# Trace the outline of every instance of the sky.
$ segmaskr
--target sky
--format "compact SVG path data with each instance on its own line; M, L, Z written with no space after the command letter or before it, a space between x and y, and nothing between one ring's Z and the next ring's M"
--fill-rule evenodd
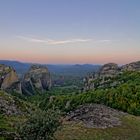
M5 60L16 60L24 62L30 62L50 64L86 64L84 63L93 64L104 64L110 62L121 64L127 63L140 60L140 0L0 0L0 59Z

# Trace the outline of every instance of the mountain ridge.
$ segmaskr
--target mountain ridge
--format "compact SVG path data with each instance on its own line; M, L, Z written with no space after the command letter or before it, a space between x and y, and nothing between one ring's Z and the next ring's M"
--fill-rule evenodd
M22 77L22 75L26 73L29 69L31 65L35 64L39 65L43 65L47 66L49 70L52 74L67 75L84 76L88 73L93 71L97 71L100 67L100 65L96 64L98 65L90 64L74 64L70 65L66 64L47 64L31 63L26 63L18 61L6 60L0 60L0 64L4 64L12 67L15 68L19 76ZM81 71L79 74L79 70Z

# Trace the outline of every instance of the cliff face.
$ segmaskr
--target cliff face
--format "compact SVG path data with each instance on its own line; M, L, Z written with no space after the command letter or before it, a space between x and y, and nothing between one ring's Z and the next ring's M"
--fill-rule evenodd
M100 83L100 85L105 84L103 83L107 80L105 79L111 78L117 75L120 71L120 69L117 64L113 63L110 63L103 65L97 73L95 73L91 74L84 78L84 82L85 88L84 87L85 92L87 90L94 89L96 87L95 82L96 81L98 80Z
M136 61L138 62L133 62L129 64L127 64L121 67L121 70L124 71L140 71L140 61Z
M120 67L117 64L113 63L109 63L102 66L100 70L96 73L90 75L85 78L84 79L84 86L85 84L84 90L88 90L93 89L97 86L100 87L106 87L104 86L112 80L110 79L125 71L140 71L140 61L136 61L138 62L134 62L129 64L124 65ZM118 83L114 82L109 84L112 86L114 86Z
M21 93L21 86L20 82L18 78L18 76L14 69L11 67L4 65L0 65L0 87L2 90L9 91L13 91ZM14 88L15 87L17 88Z
M33 95L37 93L42 93L50 89L51 85L51 77L49 72L47 68L48 67L43 66L33 65L29 70L24 76L23 80L20 81L16 72L13 68L5 65L0 65L0 89L9 92L16 92L22 94L29 95Z
M117 64L113 63L109 63L104 65L103 65L99 71L99 74L98 74L100 78L107 77L112 77L119 73L119 69L120 70Z
M23 80L22 83L22 90L23 94L28 95L32 95L38 92L41 92L42 93L50 89L51 87L51 78L50 73L47 68L47 67L39 65L33 65L25 75Z

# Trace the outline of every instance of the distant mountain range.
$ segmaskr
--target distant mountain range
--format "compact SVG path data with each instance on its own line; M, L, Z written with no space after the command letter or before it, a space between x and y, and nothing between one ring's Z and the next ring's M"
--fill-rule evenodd
M86 73L94 72L98 71L101 66L99 65L86 64L80 65L81 64L69 65L60 65L62 64L58 65L48 64L49 65L45 64L44 64L42 65L46 65L51 73L54 74L59 75L80 76L84 76L88 74ZM23 75L27 70L28 72L28 70L33 63L25 63L17 61L4 60L0 60L0 64L4 64L12 67L16 70L19 75Z

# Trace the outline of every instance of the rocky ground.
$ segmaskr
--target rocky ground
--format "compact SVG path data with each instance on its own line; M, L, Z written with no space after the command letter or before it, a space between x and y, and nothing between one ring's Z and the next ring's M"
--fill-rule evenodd
M16 130L18 124L19 124L24 121L27 117L30 111L31 112L34 108L32 106L24 101L20 100L18 97L12 96L13 95L7 93L3 91L0 91L0 140L15 140L13 139L19 140L19 137L15 130Z
M15 101L9 96L5 97L7 96L0 96L0 112L5 115L21 115L22 113L20 109L19 109L15 103Z
M0 114L3 115L9 116L16 115L20 115L24 114L22 110L21 109L20 104L24 106L23 103L16 99L16 97L14 100L14 96L12 96L9 94L3 91L0 91Z
M104 105L98 104L86 104L88 105L83 105L78 107L76 110L72 111L67 115L65 119L68 121L73 121L77 123L83 123L84 125L85 126L89 128L105 128L117 126L121 125L121 121L120 118L125 115L127 114L120 111L113 109Z

